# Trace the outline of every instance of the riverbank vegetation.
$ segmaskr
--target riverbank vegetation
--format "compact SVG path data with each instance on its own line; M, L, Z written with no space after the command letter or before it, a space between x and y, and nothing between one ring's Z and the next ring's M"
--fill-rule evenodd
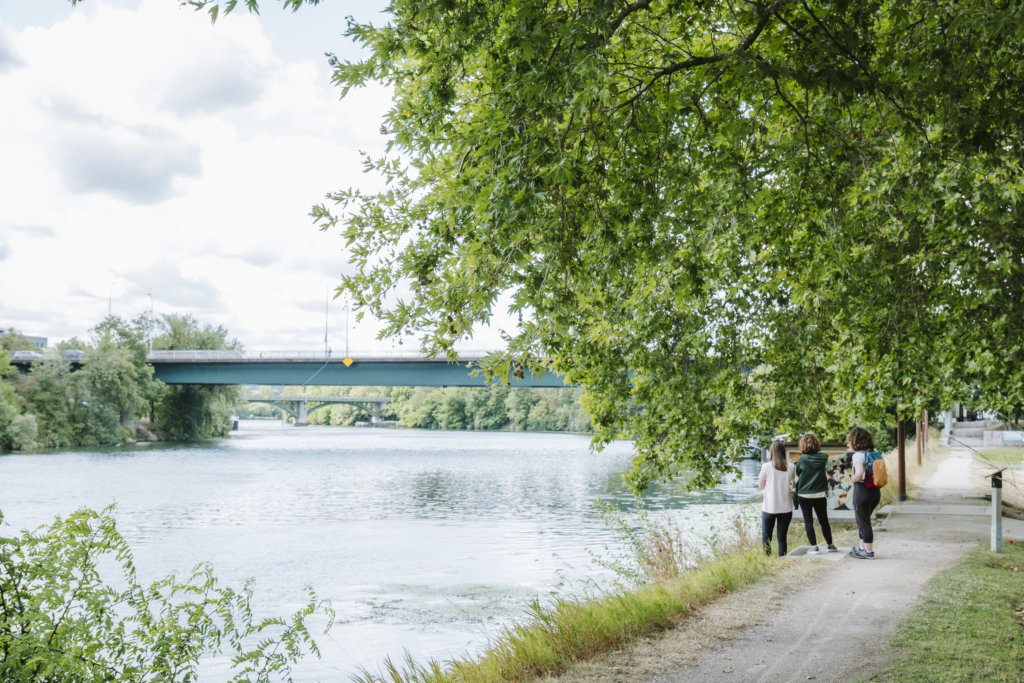
M651 519L642 514L639 525L631 525L626 517L612 509L598 507L599 512L624 542L621 556L597 561L616 572L620 580L612 593L595 590L590 595L555 599L549 603L533 602L527 610L525 619L508 627L494 637L490 646L478 657L463 657L444 662L437 660L421 663L408 656L404 662L386 661L380 671L363 670L356 680L362 683L505 683L558 675L574 664L620 647L640 637L676 626L702 606L784 567L779 558L766 556L755 532L758 521L749 515L737 517L730 526L730 534L720 532L703 540L688 536L670 518Z
M942 571L929 582L926 593L900 625L891 643L895 656L891 664L870 680L887 683L922 683L990 681L1024 681L1024 547L1017 544L1004 545L1004 554L995 554L984 548L971 552L955 567Z
M203 326L190 315L166 314L153 321L145 314L133 320L110 316L91 329L86 339L72 338L48 349L25 370L9 363L16 351L39 351L21 335L10 334L0 338L0 449L113 445L140 438L161 438L185 442L225 434L230 427L230 414L238 390L232 387L169 387L153 379L153 368L145 361L150 343L154 349L215 349L240 348L223 327Z
M174 573L148 586L139 582L131 550L116 526L112 507L100 512L83 509L36 530L0 540L0 680L12 683L50 683L61 680L82 683L196 680L200 659L220 654L232 660L230 682L286 680L293 664L307 651L319 654L306 620L325 617L328 630L334 617L330 606L309 589L306 604L289 617L254 619L251 606L254 582L250 579L238 589L220 586L209 564L199 564L187 575Z

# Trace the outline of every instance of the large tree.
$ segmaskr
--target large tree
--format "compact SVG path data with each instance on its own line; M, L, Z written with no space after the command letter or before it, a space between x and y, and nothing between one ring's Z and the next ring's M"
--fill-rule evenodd
M335 82L345 91L375 80L392 86L395 100L383 126L392 158L365 161L389 182L379 195L342 190L312 212L323 227L344 230L357 271L341 287L386 324L384 335L420 335L426 351L445 352L491 316L499 296L508 292L522 320L487 369L498 376L547 363L584 388L598 444L626 434L637 442L632 481L638 489L683 467L698 471L697 485L717 481L744 440L778 429L815 429L832 434L854 421L877 421L895 404L901 414L914 414L931 401L970 396L981 406L1004 410L1024 400L1020 367L1024 238L1021 215L1024 70L1022 4L1015 0L774 1L629 0L392 0L387 26L349 23L346 33L368 48L368 59L354 64L332 59ZM283 0L292 10L318 0Z
M240 393L239 387L216 385L173 385L166 388L155 408L156 421L163 438L174 441L196 441L217 436L225 436L231 429L231 414ZM227 329L222 325L201 324L190 314L163 314L156 322L156 329L160 332L153 339L153 350L242 350L242 345L237 338L230 338Z

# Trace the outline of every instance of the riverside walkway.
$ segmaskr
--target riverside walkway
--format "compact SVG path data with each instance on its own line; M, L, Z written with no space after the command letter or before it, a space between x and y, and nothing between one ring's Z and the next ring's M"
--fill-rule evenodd
M884 521L876 538L877 559L868 561L842 556L840 561L821 563L828 566L813 582L782 598L777 610L766 613L760 625L740 630L725 644L661 680L673 683L696 683L726 680L763 683L814 680L818 682L843 683L867 679L888 664L891 654L886 644L920 595L929 579L942 570L956 565L966 552L989 540L990 520L985 507L966 497L975 494L970 473L971 453L965 449L953 449L929 479L916 489L914 502L889 507L878 514L894 513ZM1024 522L1004 518L1004 537L1024 543Z
M955 449L939 464L936 472L915 490L912 502L892 506L875 536L877 560L857 560L847 555L825 554L816 558L796 559L782 572L705 607L681 627L593 663L584 663L557 679L558 683L702 683L727 681L750 683L787 683L812 680L816 683L850 683L867 680L890 663L893 653L888 644L899 624L918 600L928 581L940 571L957 565L966 553L989 541L990 521L974 496L970 451ZM1024 543L1024 522L1003 517L1004 537ZM857 537L846 532L847 545Z

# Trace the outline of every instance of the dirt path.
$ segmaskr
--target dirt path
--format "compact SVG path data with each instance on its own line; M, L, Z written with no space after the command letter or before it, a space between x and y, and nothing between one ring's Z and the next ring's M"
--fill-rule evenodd
M692 683L723 680L765 683L811 680L838 683L865 679L886 666L891 655L886 643L920 595L926 582L939 571L957 564L963 554L988 537L990 520L984 517L904 515L894 514L875 535L876 560L868 561L845 557L814 581L784 598L780 608L766 615L761 625L737 631L729 642L724 642L712 653L660 680L675 683ZM918 491L918 503L977 504L962 497L972 493L971 454L966 450L954 449Z
M838 683L866 678L886 665L890 655L884 644L919 596L925 583L937 572L956 564L965 552L977 546L977 529L960 529L960 523L949 524L940 534L922 533L922 519L908 517L902 520L894 519L889 531L875 534L877 559L868 562L846 557L814 581L784 597L780 608L766 615L763 624L738 631L711 654L661 680L683 683L718 681L784 682L812 680ZM969 520L971 526L979 526L977 521Z
M963 554L989 538L990 520L986 517L916 515L895 513L875 533L877 560L857 560L848 556L833 562L811 558L795 560L789 569L711 606L679 628L578 666L559 678L559 683L696 683L708 681L783 682L813 680L839 683L863 680L886 666L892 654L886 645L895 629L919 597L927 581L938 572L958 563ZM933 475L918 490L916 504L978 504L982 501L962 499L964 494L973 494L970 451L956 449L938 465ZM1003 519L1007 537L1024 541L1024 522Z
M975 477L972 470L973 456L969 450L961 448L952 448L945 460L938 464L934 474L919 487L919 496L923 501L961 504L965 502L962 496L973 493L973 484Z

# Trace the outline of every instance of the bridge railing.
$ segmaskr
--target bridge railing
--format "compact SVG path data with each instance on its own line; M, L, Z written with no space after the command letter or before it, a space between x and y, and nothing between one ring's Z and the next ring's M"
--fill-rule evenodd
M328 358L323 351L278 351L274 350L260 351L194 350L164 350L150 352L147 358L149 362L243 362L276 361L319 361L342 362L345 357L344 352L335 352ZM409 350L372 350L370 351L351 351L347 354L355 361L421 360L428 361L447 361L444 356L427 356L417 351ZM490 351L461 351L459 355L459 361L480 361L488 355Z

